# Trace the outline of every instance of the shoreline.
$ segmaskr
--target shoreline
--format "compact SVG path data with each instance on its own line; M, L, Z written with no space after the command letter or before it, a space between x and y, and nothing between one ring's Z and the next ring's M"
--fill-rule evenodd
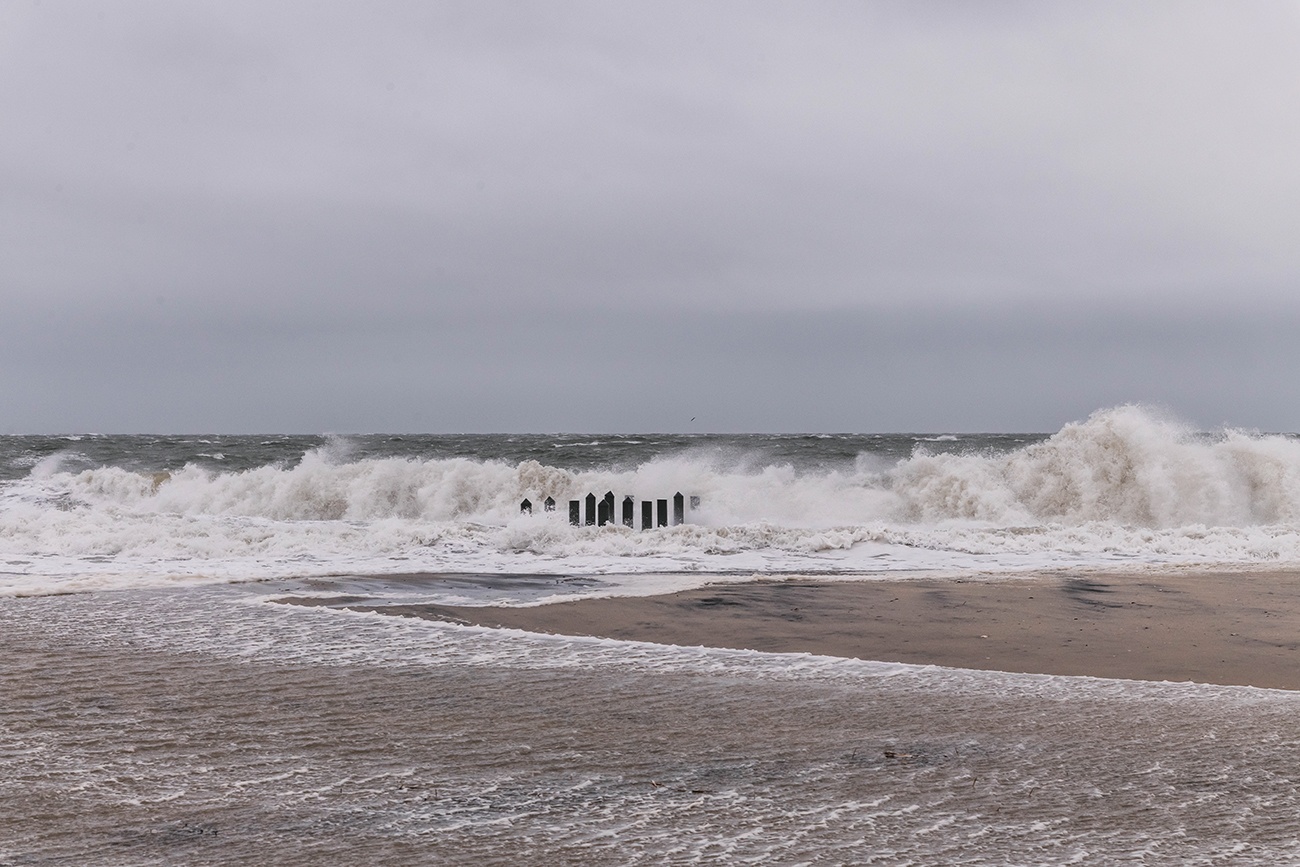
M665 595L585 599L526 607L474 607L418 604L371 605L353 596L281 598L287 604L317 605L536 632L783 653L800 653L985 670L1157 681L1183 681L1300 690L1300 571L1171 572L1105 573L1079 571L995 579L875 579L857 582L794 578L718 584Z

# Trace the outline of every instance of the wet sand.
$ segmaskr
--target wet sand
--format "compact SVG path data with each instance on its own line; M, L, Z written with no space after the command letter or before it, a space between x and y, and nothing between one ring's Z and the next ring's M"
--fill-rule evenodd
M541 632L638 640L667 644L810 653L855 658L1006 671L1163 681L1188 681L1300 690L1300 572L1198 573L1173 571L1160 574L1060 574L1000 580L874 580L858 582L791 580L715 585L665 596L594 599L522 608L416 605L370 606L339 597L332 603L363 610ZM330 604L330 600L299 600L303 604Z

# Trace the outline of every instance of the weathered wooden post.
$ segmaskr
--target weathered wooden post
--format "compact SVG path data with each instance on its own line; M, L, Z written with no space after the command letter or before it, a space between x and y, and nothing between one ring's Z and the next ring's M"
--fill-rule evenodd
M553 497L547 496L543 502L544 511L549 512L554 512L556 509L556 502Z
M603 498L606 505L606 511L608 522L615 522L616 512L615 496L612 491L608 491Z
M569 523L574 526L580 525L581 521L581 501L577 500L569 500Z
M526 498L520 503L520 513L532 515L532 502Z
M585 525L594 525L596 522L596 499L593 493L589 493L585 499Z
M653 528L653 502L649 500L642 500L642 511L641 530L648 530Z
M657 527L668 526L668 499L659 499L656 501L657 511Z
M682 492L677 492L672 499L673 505L672 524L675 526L684 523L684 498Z
M624 526L631 528L634 524L634 501L632 495L626 495L623 501L622 508L622 522Z
M607 501L603 499L597 504L597 526L602 527L609 523L611 519L609 512Z

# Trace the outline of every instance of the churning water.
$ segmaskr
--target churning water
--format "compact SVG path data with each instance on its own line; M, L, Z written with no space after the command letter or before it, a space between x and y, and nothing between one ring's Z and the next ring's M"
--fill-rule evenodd
M318 437L0 437L0 594L187 584L350 572L437 571L530 572L872 572L905 569L1019 569L1129 561L1144 563L1293 561L1300 556L1300 441L1289 435L1193 432L1138 407L1121 407L1047 435L638 436ZM606 492L655 499L681 491L702 501L685 525L646 532L618 527L570 527L566 512L519 514L522 499L561 501Z

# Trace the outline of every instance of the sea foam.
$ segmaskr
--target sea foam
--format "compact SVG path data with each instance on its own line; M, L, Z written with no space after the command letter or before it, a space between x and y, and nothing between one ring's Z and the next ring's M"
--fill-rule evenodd
M128 586L157 579L222 580L359 571L471 570L576 573L767 570L840 572L909 569L1018 569L1130 561L1164 563L1294 562L1300 559L1300 443L1291 437L1226 430L1209 436L1142 407L1127 406L1097 412L1048 438L1011 451L930 451L952 440L919 441L911 456L892 461L866 451L852 465L798 467L705 448L652 456L635 466L574 470L530 460L511 462L466 458L354 457L336 442L308 452L295 464L273 463L233 473L193 462L171 473L141 472L112 464L69 472L57 456L38 461L27 474L0 489L0 592L34 592L94 576L116 576ZM603 491L658 498L679 491L702 498L683 526L648 531L568 526L565 501ZM519 502L549 496L562 503L559 512L520 515Z

